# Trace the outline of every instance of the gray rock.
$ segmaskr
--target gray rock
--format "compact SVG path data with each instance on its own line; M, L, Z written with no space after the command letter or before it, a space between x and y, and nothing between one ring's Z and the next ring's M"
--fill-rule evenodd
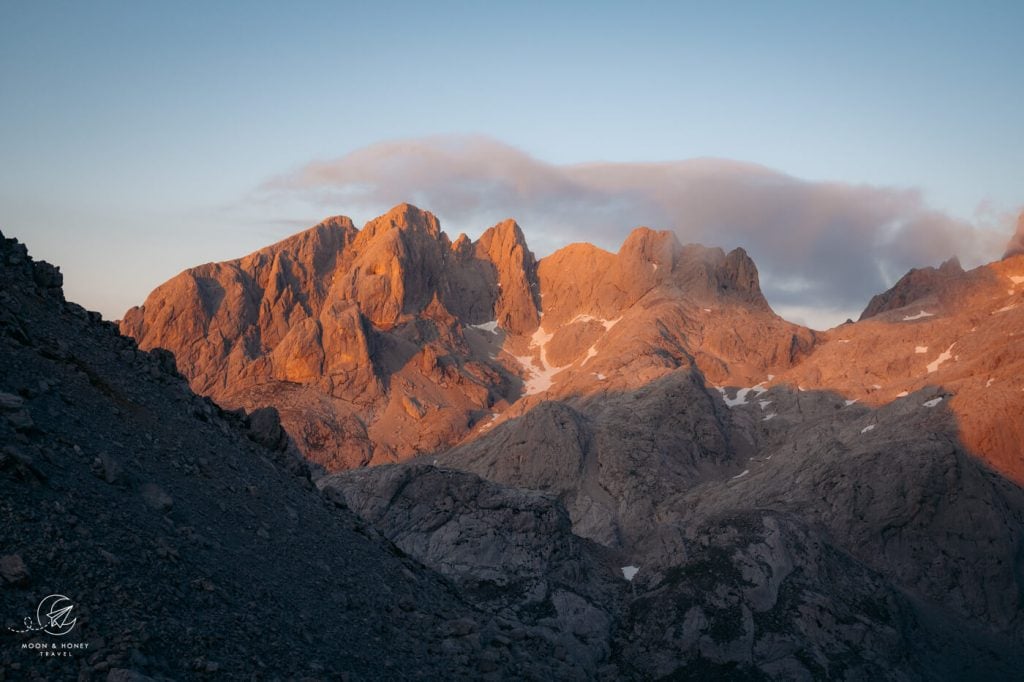
M17 554L0 556L0 576L6 584L20 586L24 586L28 584L30 579L30 573L21 556Z
M101 464L103 477L106 482L112 484L116 484L122 482L124 478L124 468L120 461L112 455L107 452L101 452L99 456Z
M33 279L37 286L44 289L60 289L63 284L63 277L59 267L54 266L44 261L35 261L33 269Z
M60 395L38 395L31 407L37 430L0 450L0 554L39 558L31 567L38 594L0 586L6 645L0 647L0 668L9 678L64 679L70 674L115 679L191 679L200 676L288 679L476 679L484 632L525 626L513 611L492 613L457 590L455 583L411 558L346 509L327 504L313 489L307 470L289 468L281 451L271 451L250 439L243 420L204 401L203 419L192 414L194 395L163 371L155 379L147 372L153 354L126 364L119 353L130 346L95 316L40 291L16 242L0 237L0 390L10 395L55 376L62 378ZM69 669L67 659L28 659L17 643L30 637L6 631L34 614L42 594L63 593L75 602L76 628L91 646ZM530 637L509 642L489 678L550 679L564 676L565 664L552 662L548 640ZM100 453L107 453L147 484L134 488L108 485ZM478 624L475 632L455 638L457 656L442 656L447 622L465 619ZM47 465L47 485L29 484L28 453ZM196 291L215 305L218 293L200 280ZM18 567L5 556L7 577L22 581ZM173 507L173 516L143 512L142 502L161 511ZM13 435L6 419L0 417L0 437ZM16 269L5 265L11 255L22 262ZM256 649L236 645L242 641L260 641ZM255 530L263 529L268 537L257 540Z
M478 629L476 622L469 618L462 618L450 621L446 625L444 631L447 636L454 637L462 637L476 632Z
M592 675L610 652L609 638L614 615L625 586L616 567L598 546L571 533L571 521L560 503L547 493L512 488L487 481L469 473L422 464L375 467L326 476L317 483L329 498L343 497L346 506L360 515L407 554L454 580L462 592L487 609L543 626L574 663ZM463 636L476 630L471 620L449 625L450 636Z
M286 443L287 436L282 428L279 413L275 407L265 407L253 411L249 416L250 436L254 441L271 449L283 449Z
M881 575L831 545L824 535L793 517L771 513L749 512L716 519L713 523L688 528L684 555L677 556L672 565L650 570L642 592L630 606L631 617L620 625L619 638L630 677L649 679L702 671L705 676L741 679L946 679L967 647L961 642L935 631L904 594ZM985 679L994 673L981 664L965 677Z
M35 423L28 411L24 409L6 413L6 419L12 428L18 431L27 431L33 428Z
M139 492L147 506L156 511L161 512L169 511L173 506L173 498L162 488L158 485L153 483L147 483L140 487Z

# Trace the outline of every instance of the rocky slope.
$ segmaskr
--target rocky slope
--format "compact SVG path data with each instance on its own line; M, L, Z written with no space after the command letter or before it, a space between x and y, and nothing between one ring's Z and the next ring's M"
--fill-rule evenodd
M513 222L494 227L477 242L448 241L431 215L403 205L356 232L348 220L329 277L295 287L308 303L284 336L274 342L261 318L233 313L236 298L264 306L267 286L238 285L243 293L206 308L171 286L237 267L261 282L255 263L277 259L290 240L236 262L190 270L156 291L121 323L145 347L165 346L196 361L182 364L193 385L232 406L277 405L299 451L336 473L317 482L409 554L453 580L480 604L526 622L588 676L660 677L961 679L1010 677L1024 655L1024 435L1024 354L1016 338L1024 325L1024 257L1009 250L1005 260L965 272L955 260L912 272L871 302L859 322L816 333L775 317L760 292L756 268L744 252L680 245L671 234L637 228L616 254L578 243L535 262ZM314 360L300 380L273 374L282 357L303 356L311 346ZM328 352L322 340L341 328L358 350ZM608 562L639 571L626 590L608 575ZM344 472L350 466L416 457L414 463ZM327 372L328 357L353 359L348 375ZM323 316L331 309L349 311L341 324ZM312 330L291 346L284 341L305 325Z
M888 293L874 299L859 323L835 328L828 344L822 344L798 367L777 377L777 383L841 392L846 399L874 406L883 406L929 388L936 389L955 419L958 440L976 457L1019 484L1024 482L1024 426L1019 416L1024 413L1024 355L1018 338L1024 330L1024 255L1018 254L968 272L948 263L938 270L914 271L899 281Z
M594 663L560 647L566 635L558 622L537 627L538 615L497 606L406 555L339 502L319 495L271 409L253 413L227 412L191 391L168 352L143 352L111 324L62 298L60 271L27 258L25 247L0 235L0 616L0 680L105 679L109 680L188 679L582 679L595 670ZM501 500L507 513L537 514L576 548L563 512L531 495L482 483L480 497ZM45 595L65 594L74 602L75 626L65 637L19 631ZM611 570L579 548L523 570L568 571L580 560L597 576ZM43 658L31 645L74 644L69 657ZM525 529L522 543L540 557L544 549Z
M640 566L639 597L617 621L643 631L646 605L681 593L678 611L658 612L636 647L615 641L645 664L628 670L645 676L697 674L764 675L776 679L866 676L911 665L894 677L941 679L998 676L975 667L985 660L1018 660L1024 648L1024 501L1020 486L1024 464L1019 416L1024 410L1018 307L1024 281L1024 257L1014 256L965 273L954 260L934 269L913 272L871 303L861 322L809 337L781 336L755 299L737 307L712 294L696 312L687 291L656 290L659 301L634 300L621 341L606 327L591 376L572 366L536 396L527 395L435 461L503 483L552 493L568 507L575 532L621 552L623 563ZM746 602L747 563L742 543L760 541L771 523L791 530L774 532L772 567L751 585L783 584L800 594L785 616L759 617L767 608ZM719 538L718 574L701 590L667 576L693 575L710 538ZM572 345L572 337L555 340L540 327L539 354L550 355ZM719 602L707 606L708 592L734 594L728 616ZM811 602L828 609L828 618L803 622ZM868 606L884 592L887 615L879 621ZM854 575L871 587L862 595L840 576ZM852 630L824 632L822 622L859 624ZM796 353L765 352L785 338ZM698 313L728 315L724 329ZM722 618L737 623L728 636L720 632ZM557 303L546 309L543 321L558 314ZM947 643L917 660L938 639ZM744 518L745 534L735 530L736 518ZM664 639L665 627L676 628L675 638ZM344 485L343 473L325 484ZM881 637L866 645L862 632ZM870 661L882 651L885 664Z
M534 631L555 644L563 658L577 662L589 677L609 666L611 630L627 591L614 554L573 534L569 516L553 497L539 492L501 486L467 473L427 465L403 466L386 465L357 471L347 476L320 481L329 499L337 499L384 532L399 548L452 580L461 594L476 603L516 621L530 624Z
M454 445L514 404L519 411L538 401L531 396L605 390L596 378L615 373L613 388L625 377L637 385L695 358L715 378L747 379L769 367L787 367L813 347L814 334L774 317L760 292L755 266L743 252L680 245L672 234L638 228L615 255L587 245L573 245L537 263L513 220L491 227L474 243L462 235L452 243L431 214L403 204L357 231L348 218L335 218L239 260L194 267L155 289L142 306L128 311L119 327L142 347L172 350L193 389L231 408L275 405L301 453L329 471L399 460ZM661 350L658 358L646 352L652 344ZM647 330L646 338L634 338L637 328ZM657 328L663 315L672 318Z

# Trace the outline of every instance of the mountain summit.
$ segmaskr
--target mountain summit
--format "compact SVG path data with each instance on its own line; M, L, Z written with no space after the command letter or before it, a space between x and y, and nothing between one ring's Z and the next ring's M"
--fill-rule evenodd
M544 609L573 632L562 644L589 671L615 647L625 677L648 679L673 675L700 660L711 677L752 670L771 679L856 678L900 670L906 679L982 677L979 660L1017 660L1024 623L1019 597L1024 591L1024 424L1024 356L1017 341L1024 319L1024 254L966 272L956 260L912 271L869 303L860 321L817 333L775 316L760 291L756 266L744 251L680 244L673 233L636 228L616 253L575 243L536 261L513 220L495 225L474 242L463 236L451 242L431 214L403 204L357 231L342 217L237 261L194 268L161 286L121 324L145 348L168 347L195 388L231 408L275 406L298 450L330 472L316 483L417 559L507 609ZM505 504L492 484L555 498L574 534L618 558L638 595L624 610L603 600L581 557L570 582L537 552L536 538L521 537L521 512L495 519Z
M348 218L336 217L241 259L191 268L154 290L142 305L125 313L120 329L146 347L172 350L194 389L227 406L251 409L274 404L301 452L328 470L396 461L457 444L479 426L538 396L548 398L569 391L597 392L646 381L696 356L713 377L745 379L771 368L786 367L813 345L814 335L774 316L761 293L755 265L740 248L730 253L694 245L683 247L672 233L637 228L615 255L586 244L571 245L537 262L516 222L508 219L488 229L475 242L462 235L452 242L431 213L403 203L357 230ZM735 322L754 318L770 333L744 339ZM620 333L625 328L657 332L640 347L637 335ZM672 316L668 337L655 329L662 315ZM700 339L682 333L684 326L702 329ZM723 345L739 351L730 358Z
M0 340L11 352L0 355L1 507L13 522L0 525L2 596L14 614L34 602L25 590L60 584L91 606L81 632L100 651L78 661L81 676L110 670L112 679L235 671L379 678L438 676L532 679L1010 679L1024 666L1024 498L1022 462L1024 254L965 272L955 261L911 273L873 303L864 319L820 334L778 319L760 296L756 268L744 252L679 244L671 233L636 229L615 254L580 243L536 261L514 221L500 223L477 240L447 238L434 216L404 204L360 229L339 217L241 259L190 269L162 286L122 322L150 352L62 297L60 271L28 258L23 245L0 237ZM194 395L161 345L175 348L183 374L231 410ZM240 643L216 634L242 610ZM295 664L308 644L327 656ZM19 652L7 647L0 661L9 670ZM295 449L330 473L309 471ZM305 631L331 613L326 631Z

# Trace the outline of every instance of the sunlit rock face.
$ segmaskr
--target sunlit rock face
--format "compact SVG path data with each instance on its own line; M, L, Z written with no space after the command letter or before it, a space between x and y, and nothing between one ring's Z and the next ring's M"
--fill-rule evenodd
M673 234L637 228L616 255L581 243L536 261L515 221L500 222L473 241L463 235L451 242L433 215L404 203L358 229L345 217L330 218L308 230L238 260L193 267L154 290L143 304L126 312L120 328L146 348L171 349L193 388L231 407L275 406L302 453L330 471L399 460L456 445L504 416L519 413L544 400L572 394L597 394L642 385L669 371L695 362L716 379L755 377L769 367L787 367L813 347L814 334L776 318L760 293L756 267L744 252L680 245Z
M249 543L253 525L230 520L261 505L257 538L274 540L282 527L302 526L302 539L329 561L334 523L319 496L362 517L361 533L388 557L407 552L418 571L437 571L471 608L505 619L501 634L469 617L451 618L429 634L426 656L531 637L528 648L541 652L532 678L636 678L693 675L781 679L896 677L902 679L1010 679L1023 664L1024 494L1020 486L1023 255L965 272L954 262L913 272L872 302L862 319L819 334L779 319L762 300L754 265L743 252L679 245L671 234L637 229L616 254L577 244L536 262L514 223L501 223L475 242L463 237L450 242L430 215L403 205L360 230L339 218L238 261L202 266L173 279L127 316L122 327L153 347L177 345L183 371L226 407L264 408L230 413L190 394L167 352L146 353L61 298L57 270L31 264L20 250L5 254L0 336L8 346L0 428L8 434L0 478L18 500L56 495L108 537L90 504L126 511L125 496L178 522L219 501L223 542ZM5 558L5 579L17 589L32 576L46 548L33 546ZM264 465L273 460L304 480L284 504L272 491L292 490ZM332 472L311 486L295 450ZM524 671L493 652L483 667ZM425 600L407 594L394 622ZM18 517L25 524L48 518L33 511Z

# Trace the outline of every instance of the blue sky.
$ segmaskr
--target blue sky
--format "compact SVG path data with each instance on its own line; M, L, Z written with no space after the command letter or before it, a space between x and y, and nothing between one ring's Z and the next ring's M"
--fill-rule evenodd
M485 136L558 168L584 162L619 164L714 157L760 164L802 181L919 190L923 209L933 209L972 226L1010 231L1010 218L1024 203L1024 86L1024 3L557 3L109 3L8 3L0 7L0 229L27 242L32 253L62 265L69 297L115 318L160 282L191 264L237 256L334 212L367 220L378 206L310 202L307 197L266 197L265 184L317 161L332 161L379 143L432 136ZM561 224L533 224L520 217L528 236L555 247ZM481 231L466 214L437 212L448 231ZM812 293L791 305L817 306ZM564 225L569 242L578 226Z

